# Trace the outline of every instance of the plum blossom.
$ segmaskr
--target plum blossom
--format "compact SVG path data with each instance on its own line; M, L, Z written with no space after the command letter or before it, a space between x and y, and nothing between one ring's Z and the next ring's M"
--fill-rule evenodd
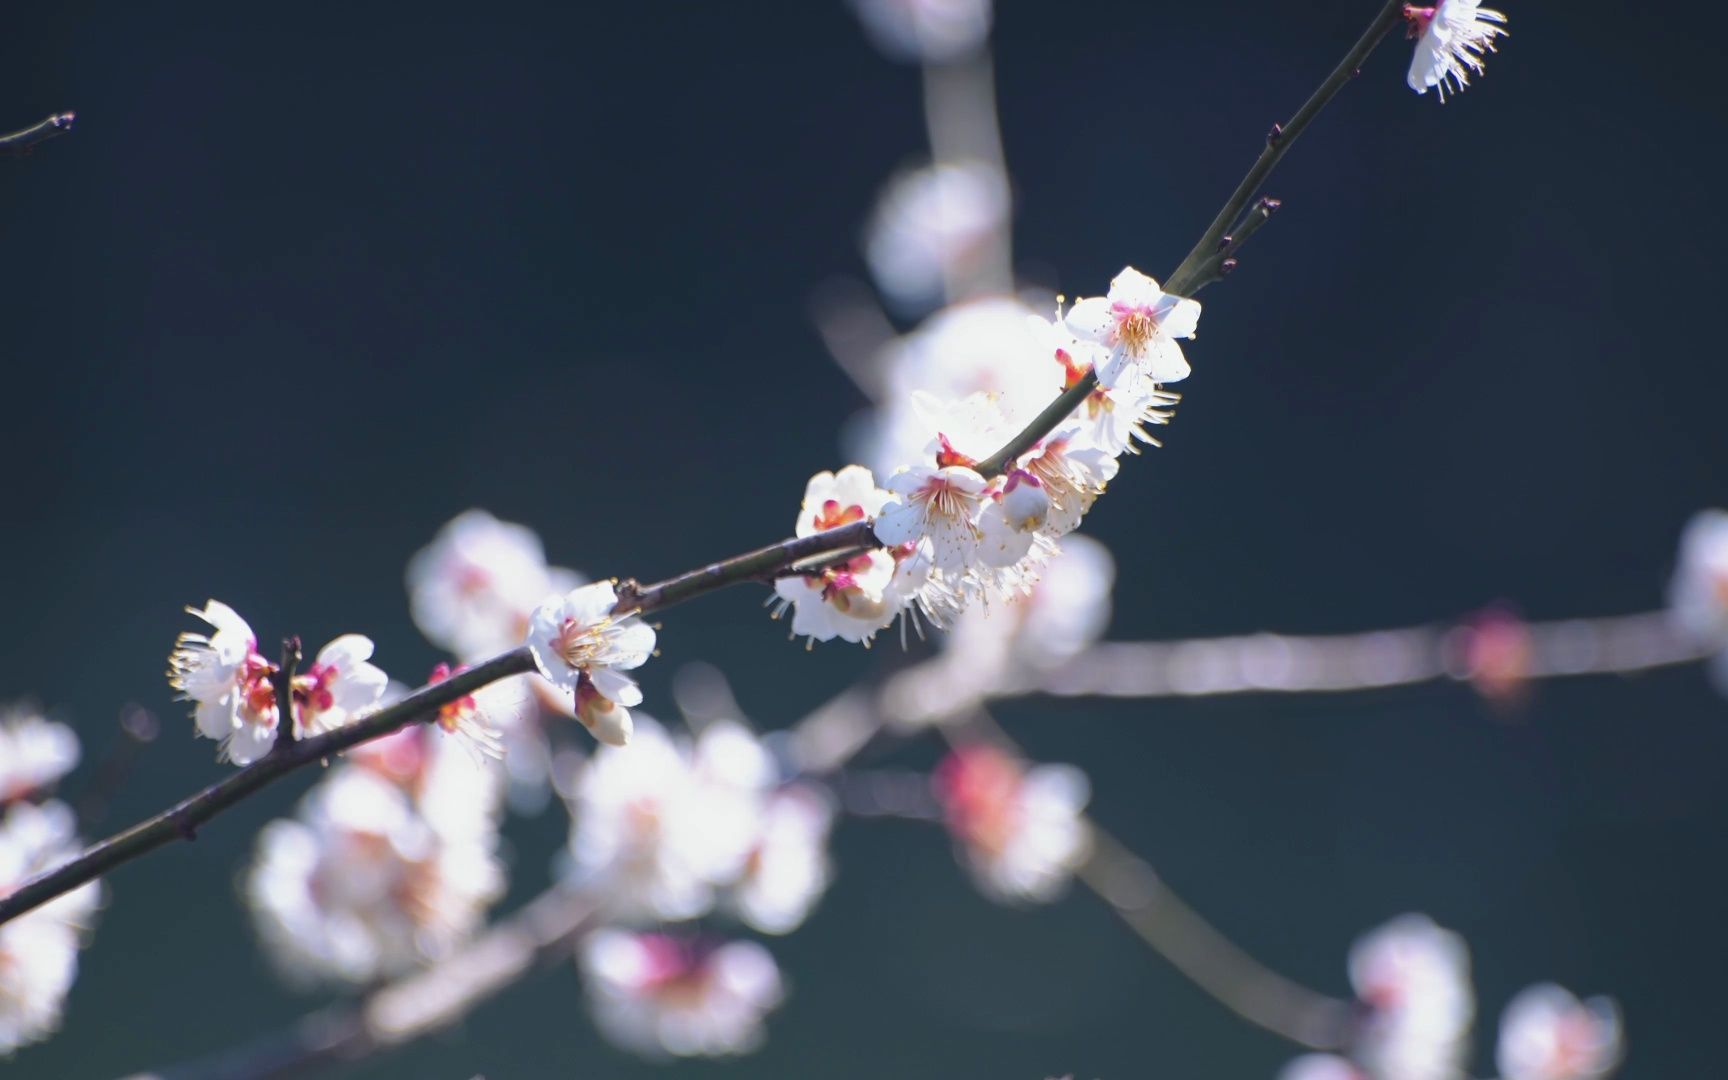
M446 738L430 724L411 724L383 737L365 742L348 753L349 761L386 779L406 795L415 811L439 836L484 839L497 828L502 809L504 774L497 761L469 749L462 741Z
M1542 984L1526 988L1508 1004L1501 1019L1496 1061L1503 1080L1593 1080L1611 1074L1620 1063L1623 1051L1619 1009L1611 999L1596 997L1580 1002L1572 993L1554 984Z
M1448 1080L1462 1075L1474 1005L1467 948L1459 935L1441 928L1423 914L1406 914L1361 937L1351 948L1348 963L1350 979L1360 1001L1371 1010L1361 1029L1354 1056L1375 1077L1390 1080Z
M898 60L937 62L953 59L977 49L983 42L991 23L991 0L850 0L873 43L887 55Z
M1110 387L1144 378L1160 385L1185 379L1192 371L1176 339L1193 338L1202 309L1197 301L1164 293L1156 281L1129 266L1113 279L1107 297L1081 299L1068 311L1064 322L1077 339L1101 344L1109 351L1096 367L1099 384Z
M273 961L286 977L297 982L329 981L361 984L396 974L449 953L482 925L487 909L503 892L504 876L495 854L496 836L492 831L440 833L418 814L408 794L374 769L351 765L338 767L301 802L296 818L271 822L259 835L255 859L243 885L258 931Z
M781 617L788 605L794 607L791 635L825 642L834 638L868 644L876 632L894 623L917 587L900 568L912 549L898 553L880 549L869 551L811 574L797 574L777 579L775 618ZM853 464L835 473L825 471L814 475L808 483L795 527L796 536L804 537L874 517L891 495L876 486L870 470Z
M761 753L731 743L736 725L712 725L705 733L701 749L674 738L652 718L639 716L631 748L602 747L580 771L567 798L573 823L568 845L569 873L577 885L603 897L609 915L622 920L679 920L697 917L712 909L718 888L738 878L757 836L754 787L763 782Z
M169 680L182 700L195 701L194 716L198 735L221 741L219 757L244 767L268 753L276 741L279 709L272 676L278 667L257 652L257 638L245 620L225 604L210 599L203 610L186 609L215 628L213 634L182 633L169 660ZM305 671L297 673L291 685L296 737L332 730L345 725L376 706L389 683L384 672L369 662L374 647L370 639L354 633L338 637L323 648Z
M898 497L884 506L875 523L875 536L886 546L895 547L928 539L931 545L933 568L949 573L964 572L977 558L983 537L980 522L986 503L986 480L969 465L955 464L937 466L913 465L889 478L886 487Z
M1006 903L1051 901L1062 894L1073 872L1090 853L1091 839L1081 812L1089 798L1089 785L1081 770L1065 765L1041 765L1028 768L993 746L977 745L956 749L938 768L933 786L963 861L984 894Z
M1069 422L1077 428L1080 443L1101 450L1111 458L1140 451L1137 443L1160 445L1146 427L1169 423L1170 409L1180 398L1148 379L1121 380L1114 386L1095 385ZM1056 365L1062 376L1059 388L1066 391L1078 384L1100 361L1108 358L1108 351L1097 342L1078 339L1059 315L1054 322L1037 315L1028 315L1028 325L1040 344L1045 357Z
M1479 7L1480 0L1442 0L1433 6L1404 5L1404 15L1408 24L1408 35L1417 40L1407 79L1409 87L1420 94L1437 87L1442 104L1449 89L1454 94L1467 88L1470 74L1483 74L1485 53L1494 52L1496 38L1505 36L1506 17L1498 11Z
M1714 651L1711 672L1719 687L1728 693L1728 511L1713 509L1695 514L1682 534L1678 564L1668 590L1670 616L1678 630L1700 646Z
M0 805L44 792L75 767L80 759L79 741L70 727L47 719L33 711L21 709L0 709Z
M737 1055L754 1051L764 1041L764 1017L782 1002L786 988L769 951L755 942L728 942L608 929L596 932L583 943L579 957L585 977L591 1010L601 1032L618 1046L648 1058Z
M563 692L574 695L577 717L600 741L622 747L631 739L632 721L629 708L642 703L642 693L634 680L623 672L643 665L655 649L656 630L634 614L616 615L617 597L611 581L589 584L544 601L533 611L526 640L541 674Z
M484 510L469 509L447 523L428 546L411 558L406 573L412 618L428 640L468 663L500 652L519 644L534 608L549 594L567 592L584 582L576 572L548 565L539 536L527 526L500 521Z
M990 238L1006 221L1009 201L1007 186L999 170L980 161L942 162L902 173L890 180L881 197L865 237L865 256L882 291L907 308L941 295L947 281L972 273L988 251Z
M18 1048L45 1039L59 1027L66 998L77 973L77 951L91 928L101 896L99 885L91 882L0 926L0 1060ZM31 876L61 864L77 855L82 845L75 833L74 815L67 805L53 800L42 804L14 803L0 819L0 898L10 893Z
M1049 435L1019 460L1019 468L1040 482L1051 505L1043 528L1046 533L1057 538L1078 528L1083 516L1117 473L1119 466L1114 456L1083 441L1079 425L1068 424Z
M806 785L791 785L769 794L760 814L759 829L737 881L728 895L727 906L755 930L771 934L787 934L802 924L832 879L832 868L826 848L834 811L826 796Z

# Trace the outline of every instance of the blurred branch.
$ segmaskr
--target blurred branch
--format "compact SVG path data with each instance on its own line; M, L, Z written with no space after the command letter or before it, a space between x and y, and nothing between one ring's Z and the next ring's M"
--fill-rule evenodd
M476 1008L539 969L565 960L594 921L595 905L584 896L556 885L527 903L521 910L491 927L458 952L372 992L358 1002L329 1008L300 1019L289 1031L207 1059L135 1075L129 1080L262 1080L308 1074L325 1067L362 1060L453 1026Z
M1363 34L1315 92L1287 122L1271 127L1263 151L1194 247L1165 283L1166 292L1191 297L1207 284L1223 277L1225 260L1229 257L1225 242L1226 233L1241 218L1278 163L1317 115L1358 73L1361 65L1403 16L1404 0L1389 0Z
M997 110L993 63L986 45L974 52L945 61L926 62L921 69L925 122L934 162L940 166L974 162L993 171L1004 193L1010 190ZM949 304L982 295L1010 293L1014 287L1011 236L1012 210L1007 208L990 234L983 254L973 263L972 272L963 277L954 266L944 266L944 290Z
M69 111L54 114L27 128L7 134L0 134L0 153L19 155L28 153L38 144L70 131L77 115Z

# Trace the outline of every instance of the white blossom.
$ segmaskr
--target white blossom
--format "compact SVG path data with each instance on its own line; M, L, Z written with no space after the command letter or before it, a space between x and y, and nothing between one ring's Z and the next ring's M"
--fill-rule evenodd
M1372 1010L1363 1026L1354 1055L1378 1080L1449 1080L1462 1075L1474 1009L1467 948L1459 935L1441 928L1425 915L1406 914L1361 937L1351 948L1348 967L1351 981L1359 999Z
M1139 451L1137 444L1160 445L1146 428L1169 423L1171 408L1180 398L1148 379L1125 379L1113 386L1095 385L1084 402L1067 422L1077 427L1078 443L1099 449L1112 458ZM1059 314L1055 322L1030 314L1026 320L1044 355L1062 374L1060 390L1069 390L1109 356L1109 350L1097 341L1078 339Z
M985 504L986 479L970 467L959 465L940 467L914 465L895 474L886 485L898 498L884 506L874 526L876 538L889 547L929 540L934 568L951 573L963 572L976 560L982 538L979 523Z
M802 785L791 785L771 793L761 811L757 834L737 881L728 895L728 905L750 926L763 933L786 934L802 924L832 879L832 867L826 851L834 811L828 800L815 789Z
M59 1027L66 998L77 973L77 951L92 925L100 899L100 887L92 881L0 926L0 1059L18 1048L47 1038ZM31 877L75 858L81 847L70 808L56 800L41 804L14 803L0 820L0 897L6 896Z
M376 707L388 684L388 676L379 668L369 662L374 650L374 643L362 634L347 634L336 638L321 649L311 665L295 677L293 685L299 735L315 734L338 729Z
M989 30L991 21L991 0L850 0L874 44L886 54L895 59L927 62L948 60L975 50L981 46Z
M579 951L591 1009L601 1033L621 1047L648 1058L737 1055L755 1050L765 1038L764 1018L784 1000L784 985L775 962L765 948L755 942L720 942L609 929L590 934Z
M51 721L31 710L0 710L0 805L45 791L76 766L80 757L80 746L76 735L67 725Z
M901 173L891 180L881 196L865 238L865 254L879 287L892 299L908 307L941 295L947 282L973 273L981 259L987 257L990 239L1005 224L1009 202L1007 186L998 170L982 161L942 162Z
M655 648L656 630L635 615L614 615L617 599L613 583L602 580L543 601L532 613L526 641L542 675L561 690L574 696L578 719L603 742L619 747L631 740L632 722L628 708L642 703L642 693L634 680L623 672L645 664Z
M1078 339L1104 345L1109 351L1097 368L1098 380L1102 386L1114 387L1126 380L1148 379L1160 385L1185 379L1191 370L1176 339L1193 338L1202 309L1197 301L1164 293L1156 281L1129 266L1113 279L1107 297L1081 299L1067 312L1065 323Z
M332 981L361 984L388 977L448 954L482 925L487 908L504 892L504 875L494 853L495 835L489 831L442 834L418 814L407 793L375 770L355 765L336 768L302 801L295 819L273 821L259 834L256 857L243 886L259 932L277 968L295 982Z
M431 724L416 723L350 750L348 760L387 779L409 798L416 813L441 837L488 840L497 828L502 811L504 773L499 762L486 755L473 752L464 742L447 738Z
M447 523L428 546L411 558L406 574L412 618L428 640L470 663L519 644L535 607L549 594L566 592L583 583L580 574L547 564L539 536L526 526L500 521L482 509L469 509Z
M1028 768L993 746L976 745L957 749L939 767L934 786L963 861L983 893L1002 902L1050 902L1062 893L1074 871L1090 853L1091 837L1081 812L1089 799L1089 785L1083 773L1069 765L1039 765Z
M1613 1000L1597 996L1581 1002L1572 993L1555 984L1541 984L1525 989L1510 1002L1501 1017L1496 1061L1503 1080L1593 1080L1611 1074L1619 1064L1623 1053L1620 1013Z
M1405 10L1410 35L1417 40L1407 79L1409 86L1419 94L1436 87L1443 103L1448 90L1456 94L1467 87L1470 74L1482 75L1486 53L1495 52L1495 39L1507 35L1502 27L1507 18L1499 11L1479 7L1480 0L1441 0L1433 6L1423 7L1407 4Z

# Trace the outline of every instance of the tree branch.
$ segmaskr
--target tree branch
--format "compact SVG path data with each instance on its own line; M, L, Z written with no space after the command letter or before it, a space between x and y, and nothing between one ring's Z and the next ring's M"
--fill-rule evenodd
M75 113L67 111L54 114L27 128L7 134L0 134L0 153L20 155L30 152L35 145L70 131L75 120Z
M273 750L281 750L292 744L296 738L293 705L293 682L302 656L300 639L295 635L282 641L281 659L277 669L271 676L275 693L277 710L277 732Z

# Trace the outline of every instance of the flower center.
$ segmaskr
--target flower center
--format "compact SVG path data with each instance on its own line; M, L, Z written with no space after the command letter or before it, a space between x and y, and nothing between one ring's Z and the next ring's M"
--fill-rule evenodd
M589 626L573 618L566 618L553 645L560 657L572 668L584 668L593 662L603 647L604 631L612 622L609 617Z
M1116 334L1119 341L1135 356L1142 355L1156 333L1158 324L1155 315L1147 308L1116 305L1113 309L1117 319Z
M1405 4L1403 12L1404 16L1409 23L1407 36L1411 38L1417 37L1426 30L1435 17L1440 5L1425 7L1418 7L1412 4Z
M940 448L936 456L937 465L944 468L954 466L972 467L977 464L976 459L956 450L947 435L943 433L938 433L938 437Z
M866 516L861 504L842 507L838 500L828 499L822 505L814 519L814 525L817 531L825 531L860 521Z

